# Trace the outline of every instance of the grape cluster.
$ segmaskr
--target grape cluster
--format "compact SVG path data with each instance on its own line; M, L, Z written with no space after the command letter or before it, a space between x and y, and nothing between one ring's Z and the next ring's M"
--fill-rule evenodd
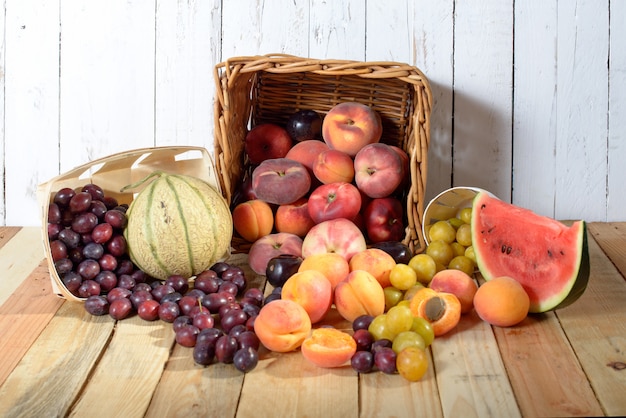
M122 283L133 282L141 282L146 280L145 274L130 261L127 254L127 244L122 232L127 224L126 210L128 206L124 204L120 205L115 198L106 196L102 188L90 183L77 190L70 188L62 188L55 193L48 209L48 221L47 230L50 248L50 254L56 270L64 285L73 295L83 298L107 292Z
M182 346L193 348L194 362L200 365L208 365L215 362L226 363L233 363L238 370L245 372L252 370L258 362L258 351L260 342L254 331L254 321L263 304L264 296L260 289L252 287L248 289L245 273L241 267L222 262L218 262L196 276L191 287L189 280L179 275L171 275L163 282L156 280L138 283L131 287L115 287L105 295L92 295L85 300L85 309L93 315L109 315L118 321L135 314L147 321L161 320L172 324L176 343Z

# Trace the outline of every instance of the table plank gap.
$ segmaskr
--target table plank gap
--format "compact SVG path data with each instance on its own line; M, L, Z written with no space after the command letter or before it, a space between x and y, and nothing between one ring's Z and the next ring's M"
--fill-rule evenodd
M626 222L615 222L609 223L593 222L588 224L588 229L590 233L608 257L615 265L625 279L626 277Z
M174 334L171 328L161 321L147 322L136 315L116 323L113 337L76 403L72 408L69 416L88 416L94 411L116 411L116 415L128 418L144 416L152 398L153 393L160 379L174 343Z
M445 417L519 417L520 411L498 349L497 342L490 326L479 318L475 311L463 315L456 328L447 334L436 338L431 346L433 354L439 392Z
M92 369L105 349L113 330L114 322L108 315L96 317L86 312L82 304L66 302L62 304L55 316L49 323L0 388L0 416L65 416L79 394Z
M52 319L64 301L52 293L51 284L46 260L42 260L38 267L28 276L0 307L0 351L4 359L0 365L0 387L26 352L37 339L43 330Z
M626 283L613 262L606 256L598 243L594 239L589 239L589 248L591 263L591 272L587 289L580 299L571 305L555 312L604 411L608 415L617 416L626 414L626 398L623 391L626 386L626 315ZM616 245L626 246L626 238L622 236Z

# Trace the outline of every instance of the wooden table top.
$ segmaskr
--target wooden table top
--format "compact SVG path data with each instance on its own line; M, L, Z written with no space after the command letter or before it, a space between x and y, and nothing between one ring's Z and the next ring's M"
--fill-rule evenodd
M231 365L216 364L204 368L193 363L192 349L176 345L171 325L160 321L148 322L135 317L116 322L108 316L95 317L85 312L82 303L65 301L52 293L38 227L0 227L0 417L67 416L180 416L261 417L265 416L356 417L406 416L449 417L581 416L626 415L626 223L588 223L591 276L586 292L575 304L555 312L529 316L520 325L509 328L490 327L473 312L464 316L456 329L432 343L429 372L421 381L411 383L398 376L377 372L359 375L348 366L337 369L320 369L306 362L299 352L278 354L262 351L260 363L254 370L244 375ZM263 285L263 278L254 277L255 284Z

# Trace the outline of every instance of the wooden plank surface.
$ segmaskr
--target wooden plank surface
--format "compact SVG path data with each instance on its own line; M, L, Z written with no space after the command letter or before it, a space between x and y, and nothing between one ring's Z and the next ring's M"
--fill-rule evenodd
M610 223L611 224L594 222L588 224L589 232L596 240L604 252L615 265L622 275L626 277L626 222Z

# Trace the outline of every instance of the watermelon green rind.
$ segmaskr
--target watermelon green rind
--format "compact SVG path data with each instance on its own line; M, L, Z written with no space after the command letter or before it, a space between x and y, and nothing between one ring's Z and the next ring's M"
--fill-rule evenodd
M589 262L586 225L584 221L578 221L569 226L550 218L538 215L529 210L504 202L481 191L474 199L472 210L472 241L479 270L486 280L501 276L509 276L519 281L528 293L530 300L530 312L544 312L564 307L576 301L586 288L589 275Z

